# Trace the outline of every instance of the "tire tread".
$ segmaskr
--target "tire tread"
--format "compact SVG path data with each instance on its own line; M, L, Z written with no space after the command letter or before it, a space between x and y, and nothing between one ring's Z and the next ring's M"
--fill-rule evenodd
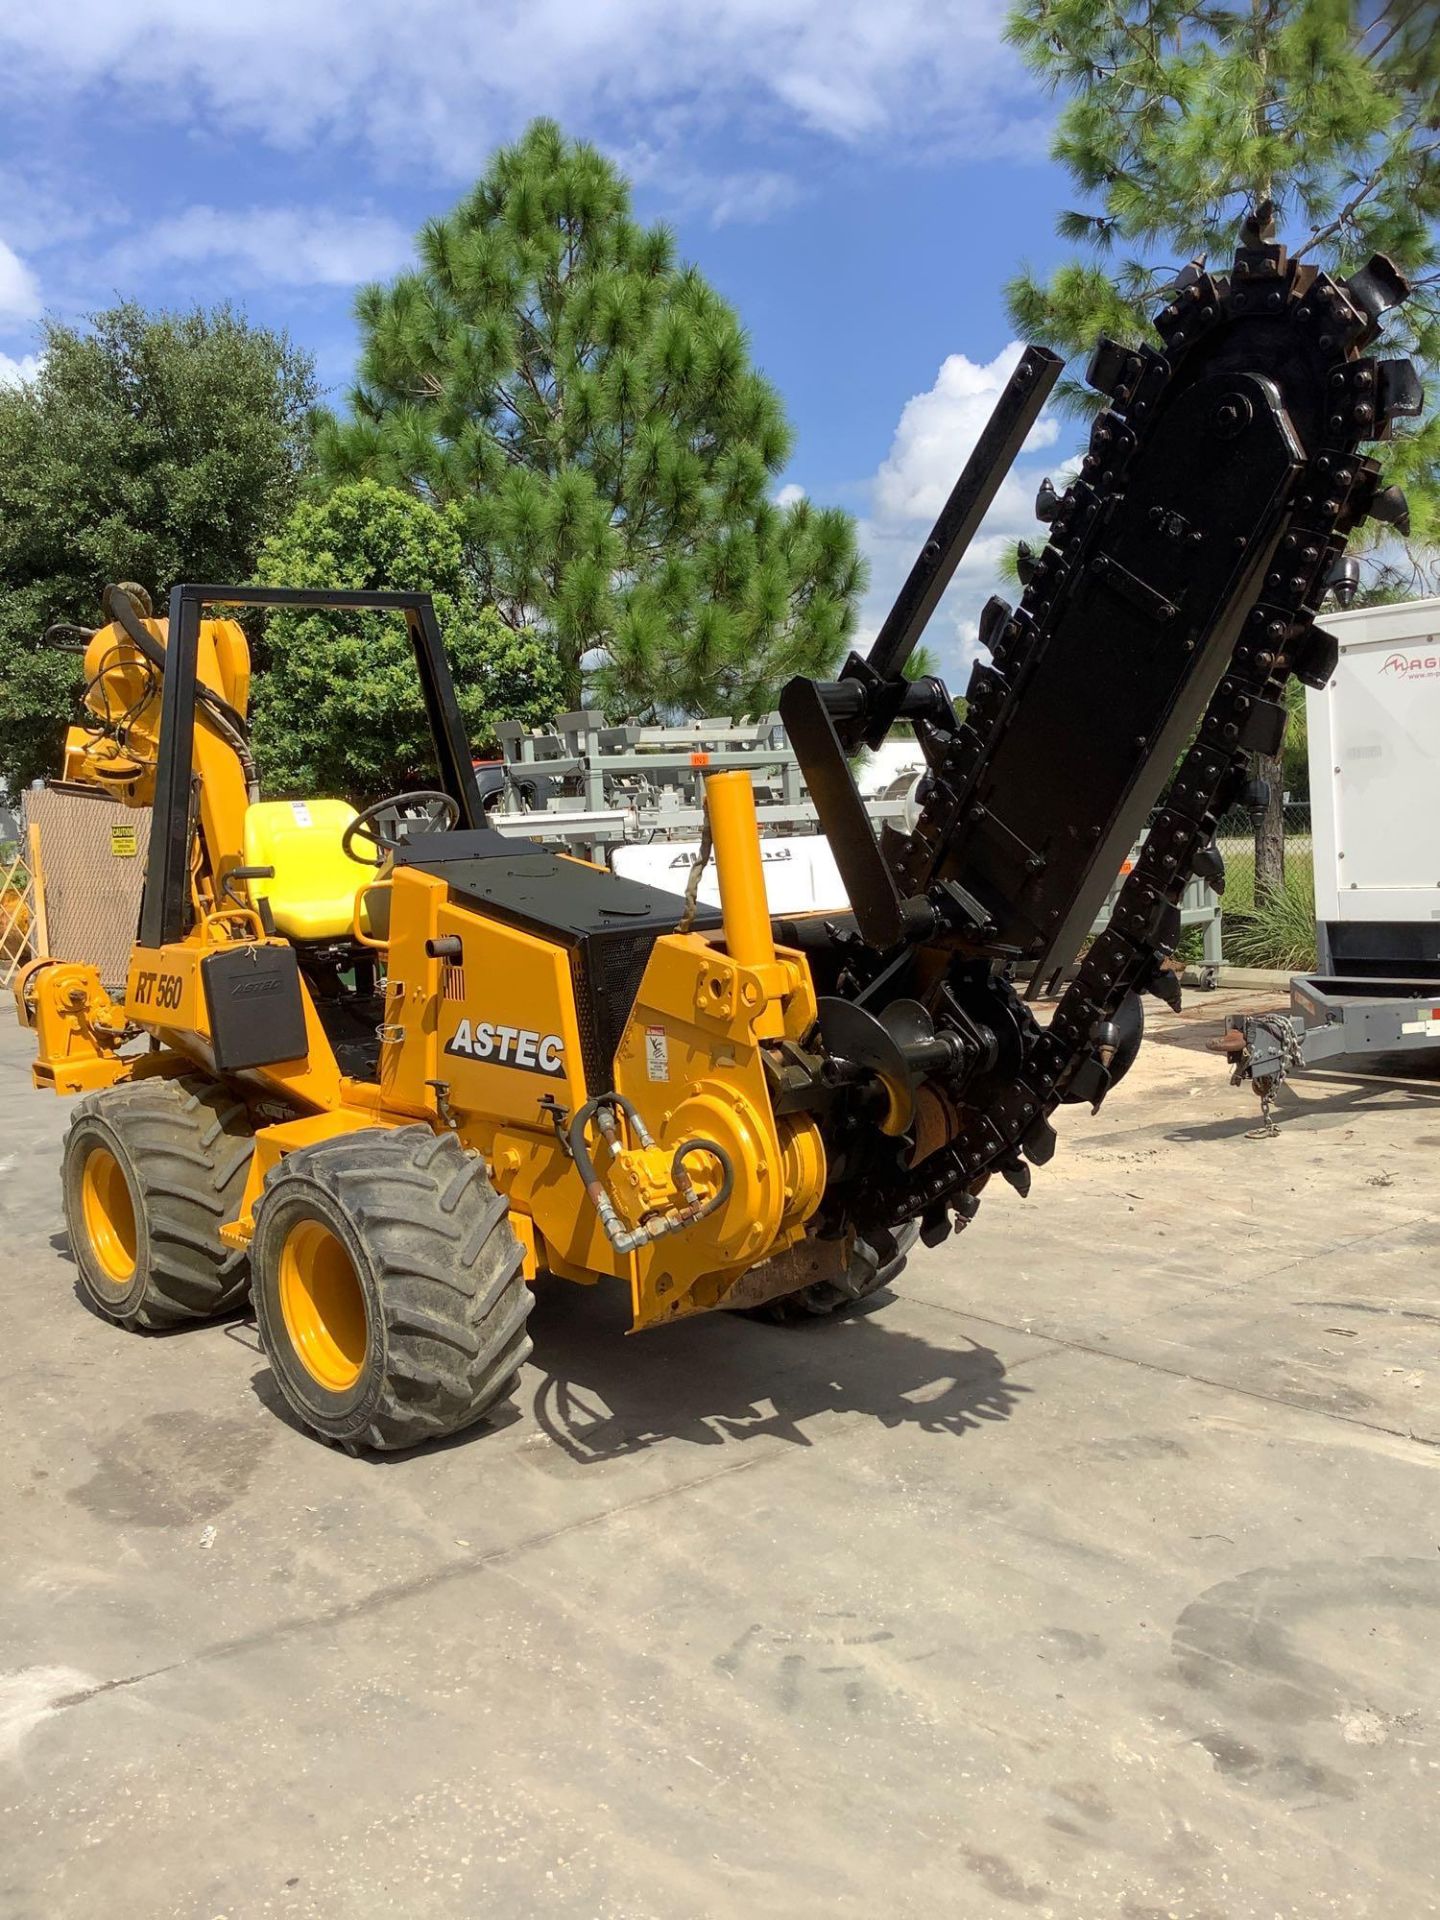
M223 1085L202 1075L145 1077L92 1093L78 1101L71 1127L88 1118L102 1119L124 1146L138 1182L151 1256L145 1289L136 1310L127 1312L121 1323L143 1330L160 1330L226 1313L243 1302L249 1290L249 1264L245 1250L228 1248L219 1240L217 1226L239 1214L253 1144L247 1110ZM106 1317L119 1320L92 1291L88 1296Z
M289 1344L264 1282L254 1288L261 1336L282 1391L305 1423L350 1450L398 1451L476 1424L513 1390L515 1375L532 1349L526 1325L532 1302L519 1241L508 1223L508 1207L490 1183L481 1157L466 1149L455 1135L418 1125L339 1136L289 1154L270 1174L257 1211L256 1262L273 1258L264 1223L284 1199L315 1188L344 1216L368 1255L384 1321L381 1359L379 1394L367 1393L352 1413L323 1417L296 1397L274 1355L277 1343Z

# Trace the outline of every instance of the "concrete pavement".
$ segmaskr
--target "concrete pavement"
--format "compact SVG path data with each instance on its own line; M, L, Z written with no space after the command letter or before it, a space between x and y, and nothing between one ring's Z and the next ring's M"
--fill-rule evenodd
M1246 1140L1256 1106L1198 1046L1221 1001L1190 995L1098 1118L1065 1110L1060 1150L1026 1202L996 1190L966 1235L916 1259L884 1306L839 1323L789 1331L719 1316L630 1340L616 1295L549 1284L535 1309L536 1357L508 1423L416 1455L369 1463L326 1450L286 1422L246 1321L144 1340L118 1333L79 1306L62 1235L56 1169L65 1104L28 1090L23 1034L0 1027L4 1456L0 1482L0 1920L94 1916L588 1916L588 1920L835 1915L1237 1920L1326 1915L1395 1920L1440 1912L1440 1295L1434 1150L1440 1143L1440 1073L1404 1085L1339 1077L1298 1082L1277 1141Z

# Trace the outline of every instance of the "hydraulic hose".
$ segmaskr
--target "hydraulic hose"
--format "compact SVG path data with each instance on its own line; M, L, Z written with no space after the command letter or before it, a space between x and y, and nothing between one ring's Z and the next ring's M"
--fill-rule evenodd
M195 696L218 733L240 761L249 801L258 801L260 794L257 770L249 746L247 725L241 713L212 690L196 682ZM106 588L102 603L104 609L121 627L142 656L163 674L164 650L145 629L129 593L122 586Z
M703 1137L693 1137L679 1144L671 1157L671 1177L682 1204L651 1216L632 1229L625 1227L597 1172L585 1136L592 1118L612 1146L618 1135L615 1118L617 1108L627 1116L642 1147L654 1146L653 1137L631 1101L614 1090L593 1098L578 1110L565 1135L574 1161L612 1246L626 1254L652 1241L694 1225L724 1205L734 1190L734 1167L727 1153L718 1143ZM699 1151L714 1157L721 1169L721 1183L710 1199L702 1201L684 1162Z
M675 930L677 934L687 934L693 929L698 907L698 895L702 877L713 851L713 842L709 809L707 805L702 821L700 840L695 859L686 883L683 910Z

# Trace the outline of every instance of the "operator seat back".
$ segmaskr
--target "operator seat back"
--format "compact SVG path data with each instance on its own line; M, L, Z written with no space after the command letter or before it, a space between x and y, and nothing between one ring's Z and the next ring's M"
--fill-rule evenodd
M354 808L338 798L254 803L246 809L243 840L245 866L274 868L273 879L253 879L247 883L253 904L268 899L277 931L296 942L344 939L351 934L357 890L375 879L374 868L343 853L342 834L357 816ZM361 927L368 932L368 915L362 914Z

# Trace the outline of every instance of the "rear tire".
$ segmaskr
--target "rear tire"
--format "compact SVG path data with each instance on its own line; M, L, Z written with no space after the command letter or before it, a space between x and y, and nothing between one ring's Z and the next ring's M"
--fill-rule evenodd
M842 1276L815 1281L793 1292L744 1311L748 1317L771 1324L790 1325L806 1324L850 1310L897 1279L906 1264L908 1253L918 1235L918 1226L912 1222L904 1224L896 1233L896 1253L886 1262L868 1242L857 1237L849 1264Z
M366 1129L290 1153L270 1174L257 1210L251 1253L254 1300L261 1341L285 1400L305 1426L352 1451L404 1449L470 1427L509 1395L532 1346L526 1328L532 1298L505 1200L491 1185L481 1157L465 1149L454 1135L415 1126L392 1130Z
M219 1084L201 1076L138 1079L87 1095L78 1104L65 1142L62 1174L65 1216L84 1297L101 1315L135 1330L157 1330L212 1318L241 1305L249 1288L246 1252L223 1245L217 1229L239 1215L253 1144L246 1108Z

